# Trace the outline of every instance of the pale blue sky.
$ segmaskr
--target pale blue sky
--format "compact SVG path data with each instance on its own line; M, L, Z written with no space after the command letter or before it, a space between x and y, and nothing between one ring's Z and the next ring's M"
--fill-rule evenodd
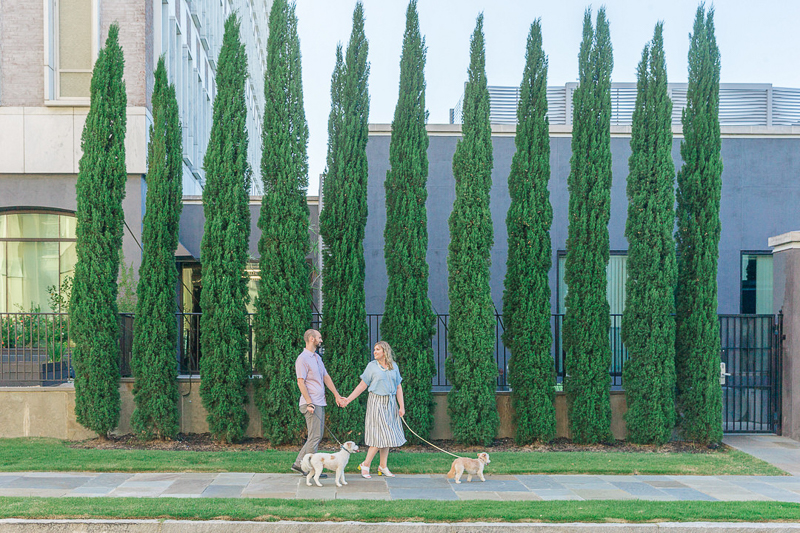
M484 13L487 77L491 85L520 85L527 35L533 19L541 18L545 52L549 58L548 85L560 85L577 79L577 59L584 11L589 3L577 0L526 1L522 0L418 0L420 24L428 48L426 72L426 98L430 123L448 123L449 109L455 106L463 90L469 59L469 40L479 11ZM800 44L797 33L800 22L800 0L718 0L714 3L717 41L721 52L721 82L726 83L769 83L781 87L800 87ZM302 51L305 108L310 130L309 153L309 195L317 195L320 175L325 167L328 116L330 108L330 79L335 60L336 42L346 45L351 31L354 0L297 0L298 25ZM614 51L613 82L634 82L636 68L644 44L651 39L656 21L664 20L664 37L670 82L686 82L688 40L698 2L694 0L608 0L594 5L593 18L598 6L606 5ZM391 123L398 94L399 65L407 4L406 0L364 0L365 27L370 49L370 123Z

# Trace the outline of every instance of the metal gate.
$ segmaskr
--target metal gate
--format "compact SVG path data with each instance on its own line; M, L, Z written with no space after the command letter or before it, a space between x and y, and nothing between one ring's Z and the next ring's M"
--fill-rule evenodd
M781 408L781 355L783 335L782 328L782 315L719 315L721 346L721 377L723 405L723 431L727 433L776 433L780 432Z

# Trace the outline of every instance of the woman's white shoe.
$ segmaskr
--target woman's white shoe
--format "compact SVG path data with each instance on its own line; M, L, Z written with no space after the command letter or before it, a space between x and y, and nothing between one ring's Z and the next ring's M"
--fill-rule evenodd
M382 475L386 477L395 477L395 476L388 468L383 468L379 466L378 467L378 471L379 475Z

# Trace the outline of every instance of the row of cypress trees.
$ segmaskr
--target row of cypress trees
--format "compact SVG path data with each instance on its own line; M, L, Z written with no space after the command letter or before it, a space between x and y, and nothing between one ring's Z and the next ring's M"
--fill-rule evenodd
M639 68L627 186L629 205L626 233L629 243L627 292L622 334L630 355L623 374L629 410L626 415L629 441L661 444L670 439L677 417L684 438L706 444L722 439L716 283L722 162L718 121L719 53L714 36L713 10L697 9L689 56L689 78L681 153L684 163L677 177L677 213L673 210L675 175L672 159L671 104L668 95L662 24L657 24L652 42L645 46ZM611 159L610 141L612 48L605 8L599 9L595 26L586 10L579 59L579 84L573 96L573 124L566 271L567 285L564 348L567 352L565 385L573 441L591 443L611 441L609 313L606 295L609 238ZM540 22L531 25L520 96L515 152L509 177L508 257L504 297L505 343L512 353L508 368L519 443L555 437L554 370L550 352L548 271L551 263L549 232L552 216L547 187L549 176L549 139L546 94L547 61L542 50ZM494 437L497 425L493 391L495 374L490 328L491 302L488 286L488 253L492 238L488 199L492 161L484 64L482 19L479 15L471 46L471 58L464 98L462 137L454 155L456 198L450 220L449 282L451 309L447 374L453 386L448 399L454 437L461 442L486 444ZM677 214L677 235L671 237Z
M676 361L679 411L686 437L705 442L720 440L720 399L717 375L716 268L720 182L718 106L719 54L713 35L713 12L699 7L692 37L688 101L684 116L683 166L678 176L678 247L682 276L678 279L672 238L674 170L671 157L671 113L660 23L640 62L628 181L629 281L622 332L631 357L624 371L631 441L664 443L672 431ZM304 113L295 5L276 0L270 15L261 170L264 192L259 220L262 278L256 303L257 372L263 376L255 391L266 437L276 444L298 440L303 427L293 408L296 394L291 368L310 318L306 190L308 130ZM610 440L608 306L605 297L610 191L610 75L613 64L608 23L601 8L594 28L587 9L574 105L567 268L566 383L573 439L584 443ZM212 433L218 440L239 441L247 428L245 347L247 340L245 267L248 259L250 169L248 165L244 91L246 58L235 16L226 20L210 144L206 154L205 229L201 248L203 268L201 394ZM113 26L95 67L78 183L78 262L71 306L76 342L76 409L80 423L104 436L119 422L119 396L116 387L116 262L121 241L124 158L125 92L117 27ZM530 28L518 115L517 146L508 183L512 201L507 217L509 254L503 300L518 442L547 441L555 435L553 362L550 354L548 270L550 266L549 140L546 93L547 63L538 19ZM445 369L453 387L447 400L454 434L459 442L487 444L494 438L499 421L495 405L494 312L489 287L489 255L493 240L489 199L492 153L482 14L472 35L462 134L453 161L457 195L449 223L450 356ZM401 66L400 93L393 123L386 191L385 252L389 282L382 333L395 348L406 378L408 415L423 436L432 429L431 379L435 373L430 343L435 319L427 295L426 149L425 42L420 33L415 0L408 7ZM319 223L325 240L323 333L328 339L328 366L344 392L353 388L367 359L363 243L366 220L368 67L363 8L359 1L353 16L353 31L344 57L340 45L332 79L328 158L323 189L328 200ZM133 428L145 438L174 436L178 431L175 343L173 254L181 205L180 173L181 141L175 98L161 59L156 69L143 243L133 365L136 380ZM363 406L331 411L332 423L349 438L358 439L363 428ZM668 315L676 308L677 335Z

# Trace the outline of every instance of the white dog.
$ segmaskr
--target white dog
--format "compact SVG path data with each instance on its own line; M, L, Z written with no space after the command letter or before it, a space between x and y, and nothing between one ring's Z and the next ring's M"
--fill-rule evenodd
M351 453L358 452L359 448L353 441L347 441L342 446L341 450L334 454L324 453L306 454L302 460L301 467L307 474L307 485L311 487L311 481L312 475L317 486L322 486L319 480L320 475L324 469L335 470L335 481L337 486L347 485L344 475L345 468L349 460Z

